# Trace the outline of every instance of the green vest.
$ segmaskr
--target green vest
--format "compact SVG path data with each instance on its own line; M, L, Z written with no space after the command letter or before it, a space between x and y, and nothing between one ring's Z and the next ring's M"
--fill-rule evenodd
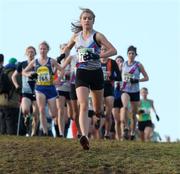
M139 109L144 110L144 113L143 114L139 114L137 118L138 118L138 121L146 121L151 120L150 112L152 107L152 105L150 101L151 100L141 100L141 104Z

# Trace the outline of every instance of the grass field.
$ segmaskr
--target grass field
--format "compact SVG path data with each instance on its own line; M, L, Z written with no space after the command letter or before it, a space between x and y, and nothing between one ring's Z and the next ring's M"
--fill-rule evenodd
M169 174L180 173L180 143L153 143L129 142L122 142L106 140L97 141L93 140L90 142L91 148L89 151L83 151L79 144L78 140L50 138L44 137L41 138L37 137L30 138L26 137L0 136L0 174L20 174L18 173L27 174L25 173L34 174L43 173L58 174L67 174L71 173L76 174L92 174L96 173L109 174L123 173L132 174L152 174L156 173L163 174Z

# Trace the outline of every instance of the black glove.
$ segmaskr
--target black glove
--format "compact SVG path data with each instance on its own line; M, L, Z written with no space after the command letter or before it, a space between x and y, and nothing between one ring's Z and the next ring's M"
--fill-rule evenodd
M139 115L144 114L146 112L142 109L141 108L138 112Z
M93 53L89 51L87 51L85 55L83 57L85 61L90 60L96 60L100 59L100 56L97 54Z
M64 52L63 54L62 54L58 57L57 58L57 62L60 64L62 60L66 57Z
M139 79L136 79L130 78L130 82L133 84L140 82L139 81Z
M156 113L156 118L158 122L160 119L158 115Z
M36 73L32 73L30 77L29 78L29 79L34 80L36 80L38 78L38 74Z

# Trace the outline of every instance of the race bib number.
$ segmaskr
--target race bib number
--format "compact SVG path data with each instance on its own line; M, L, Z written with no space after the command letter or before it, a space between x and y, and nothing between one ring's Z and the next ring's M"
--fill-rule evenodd
M110 80L109 79L108 73L109 74L106 70L106 72L103 72L104 76L104 77L105 82L106 80Z
M107 80L109 80L109 76L110 72L108 71L103 71L104 78L105 82Z
M94 53L94 48L79 48L78 51L78 61L79 63L86 62L86 60L84 60L84 57L87 53L87 51Z
M130 82L130 79L134 77L133 74L128 73L124 73L123 76L123 81L126 82Z
M41 67L37 69L38 76L37 83L37 84L42 85L49 85L51 82L51 76L49 72L49 69L45 66L41 66Z
M42 73L44 74L39 74L38 77L38 82L46 82L50 81L50 74L48 73Z
M104 79L105 81L109 80L109 76L110 72L108 71L107 70L106 66L102 66L102 68Z

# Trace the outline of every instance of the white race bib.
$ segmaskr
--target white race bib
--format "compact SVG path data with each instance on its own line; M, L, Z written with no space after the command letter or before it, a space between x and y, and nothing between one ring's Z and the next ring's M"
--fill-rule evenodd
M79 63L86 62L86 60L84 60L84 55L88 54L87 53L87 51L94 53L94 48L79 48L78 51L78 61Z
M124 73L123 76L123 81L126 82L130 82L130 79L133 78L134 75L129 73Z

